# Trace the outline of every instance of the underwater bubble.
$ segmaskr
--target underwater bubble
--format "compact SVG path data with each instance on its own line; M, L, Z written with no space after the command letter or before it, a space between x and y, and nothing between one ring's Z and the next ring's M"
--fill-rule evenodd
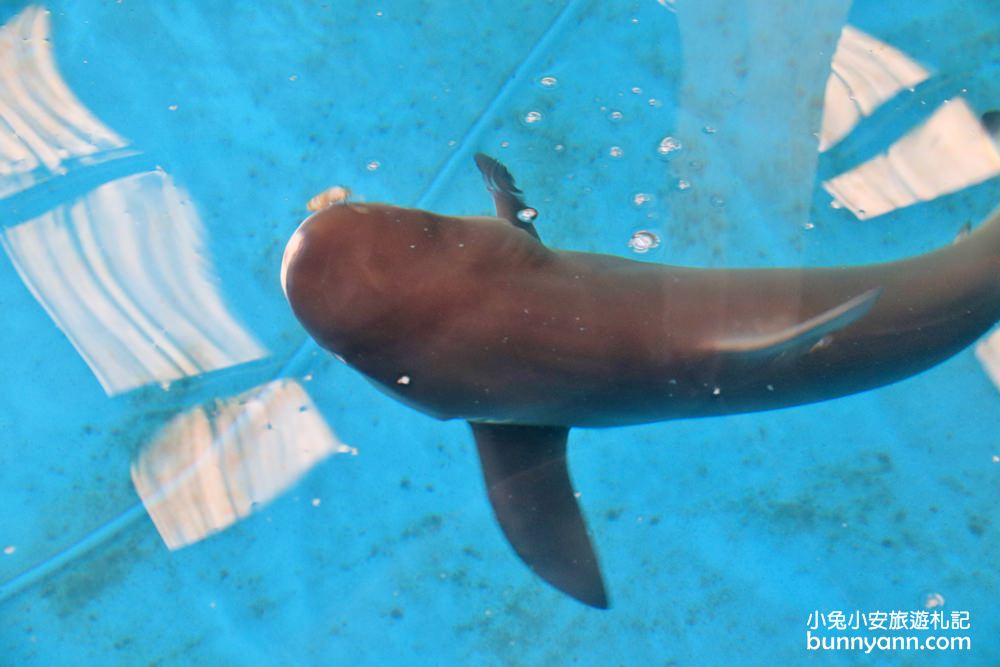
M366 169L369 171L376 171L381 166L380 162L376 160L371 160L366 165Z
M803 228L808 231L809 230L811 230L815 228L815 224L811 222L807 222L803 224Z
M541 86L545 88L553 88L557 86L558 82L556 77L547 75L540 78L538 81Z
M835 209L841 209L843 208L843 204L838 200L837 199L833 199L830 203L830 208Z
M656 234L647 230L641 230L634 233L628 243L629 247L635 252L641 254L645 253L659 246L660 240Z
M691 182L685 179L678 179L676 187L679 190L683 191L691 188Z
M642 90L640 87L636 86L631 88L631 92L634 94L641 94Z
M923 603L924 609L931 609L943 607L945 603L944 597L940 593L933 592L926 594Z
M682 149L682 145L678 140L669 135L662 138L657 147L657 153L661 156L667 156Z
M636 193L633 197L633 202L636 206L640 206L652 200L652 195L641 193Z
M321 504L321 499L317 497L311 500L311 503L313 507L319 507Z
M623 149L618 146L612 146L609 150L609 155L614 158L618 158L622 157L623 153Z
M527 207L522 209L517 212L516 216L521 222L528 223L533 222L538 216L538 211L531 207Z
M657 107L661 106L662 103L656 98L649 98L648 102L647 102L649 106L653 107Z
M611 112L608 116L609 119L615 121L621 120L623 117L623 112L615 110Z
M705 126L702 131L706 134L715 134L717 131L716 127L710 126Z
M715 194L710 197L710 202L713 207L717 208L721 208L725 207L726 203L725 199L721 195Z
M11 555L15 553L16 549L17 548L13 545L9 545L5 547L4 546L3 553L6 555Z
M542 114L537 111L528 111L523 118L523 121L528 124L533 124L538 122L542 120Z
M562 144L557 144L553 147L556 152L560 152L564 150L565 146Z
M395 384L402 385L409 385L411 381L410 375L403 374L398 377Z

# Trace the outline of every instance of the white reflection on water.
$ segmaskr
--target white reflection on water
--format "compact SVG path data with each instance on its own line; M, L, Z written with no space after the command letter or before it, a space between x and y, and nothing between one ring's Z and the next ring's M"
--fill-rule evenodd
M128 176L102 185L76 201L56 207L33 220L4 230L0 240L25 284L86 361L109 396L153 382L164 383L264 357L268 351L233 317L223 302L204 251L205 231L190 199L165 173L157 171Z
M174 418L136 458L131 469L133 484L165 544L172 550L192 544L235 523L284 491L315 465L333 453L357 453L353 449L339 442L300 385L293 381L275 381L232 398L216 400L210 409L199 407Z
M1000 390L1000 328L978 343L975 349L975 353L977 358L996 387Z
M67 163L90 164L132 153L125 140L94 117L74 96L58 73L53 57L48 9L31 5L0 28L0 197L5 197L67 170Z
M963 98L958 97L947 101L923 124L912 130L897 141L885 152L844 173L824 182L823 186L838 203L851 210L858 219L867 219L922 201L927 201L984 181L1000 173L1000 154L994 141L973 110Z
M825 93L822 127L820 134L819 151L824 152L849 134L861 119L872 114L878 107L901 91L915 86L928 78L929 72L902 52L847 24L843 29L833 59Z

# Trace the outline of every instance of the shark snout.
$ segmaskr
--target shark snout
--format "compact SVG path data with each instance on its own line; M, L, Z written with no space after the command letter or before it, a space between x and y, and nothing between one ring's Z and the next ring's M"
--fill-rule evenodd
M285 247L280 270L280 283L284 294L288 300L287 283L287 274L289 267L301 250L303 239L302 227L305 223L303 221L290 238Z

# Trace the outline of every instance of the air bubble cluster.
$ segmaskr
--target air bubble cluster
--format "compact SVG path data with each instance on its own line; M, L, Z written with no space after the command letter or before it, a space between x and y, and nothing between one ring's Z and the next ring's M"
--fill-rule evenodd
M635 252L641 254L645 253L659 246L660 240L656 234L647 230L641 230L634 233L628 243L629 247Z
M527 207L520 210L516 213L516 217L522 222L527 223L533 222L538 216L538 211L531 207Z
M665 157L682 149L682 145L678 140L669 135L662 138L657 147L657 153L661 156Z

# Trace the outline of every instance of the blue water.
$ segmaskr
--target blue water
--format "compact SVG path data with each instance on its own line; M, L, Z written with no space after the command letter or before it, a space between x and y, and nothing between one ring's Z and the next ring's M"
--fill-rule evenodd
M694 266L834 265L900 258L949 243L964 223L979 221L1000 199L996 176L866 220L832 207L821 183L879 154L958 97L977 114L1000 107L1000 11L992 2L852 3L614 2L178 3L78 1L48 4L51 52L60 77L82 106L128 146L97 165L72 160L0 199L7 254L0 258L0 549L0 665L550 665L1000 665L1000 539L994 515L1000 489L1000 394L971 349L927 373L888 388L828 403L768 413L617 429L574 431L570 440L572 472L610 590L611 611L589 609L544 585L516 558L493 520L466 425L433 421L387 398L309 341L287 307L278 279L282 250L313 195L333 185L349 185L355 197L458 214L490 214L493 206L470 157L483 150L506 162L541 215L537 224L547 245ZM234 324L253 339L244 358L164 383L143 382L112 392L45 307L40 281L67 268L42 262L32 289L10 238L49 212L85 201L100 216L122 213L86 199L97 187L149 173L184 190L182 210L197 213L206 234L200 258ZM355 452L331 454L242 520L172 551L151 520L130 473L171 421L200 407L217 420L221 403L276 380L304 388L313 414ZM926 81L892 95L829 151L816 152L826 85L840 30L848 24L907 55L927 72ZM807 650L806 625L812 612L969 611L971 639L971 651L863 653ZM119 208L162 233L179 223L131 204ZM660 245L640 257L627 244L636 230L653 231ZM138 264L156 266L157 286L174 279L157 261L158 239ZM6 1L0 19L9 25L30 6ZM682 146L663 155L657 148L668 135ZM96 255L123 251L104 236ZM7 70L28 72L7 50Z

